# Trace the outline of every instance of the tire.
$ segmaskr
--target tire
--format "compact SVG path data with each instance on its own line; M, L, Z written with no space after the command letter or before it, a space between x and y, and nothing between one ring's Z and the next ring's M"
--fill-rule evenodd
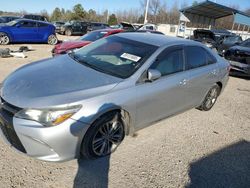
M122 122L120 113L116 111L114 111L106 114L97 119L91 126L85 135L81 146L81 155L85 158L90 159L94 159L102 157L109 155L117 149L117 148L124 138L125 134L124 130L124 126Z
M70 36L72 35L72 30L71 29L67 29L65 32L65 35Z
M58 39L57 39L56 35L53 34L49 36L48 39L48 44L53 45L57 44L58 43Z
M213 85L210 89L201 105L196 109L198 109L202 111L208 111L213 107L216 102L221 90L220 85L219 87L216 83L215 85Z
M10 43L10 39L6 33L0 32L0 44L2 45L6 45Z

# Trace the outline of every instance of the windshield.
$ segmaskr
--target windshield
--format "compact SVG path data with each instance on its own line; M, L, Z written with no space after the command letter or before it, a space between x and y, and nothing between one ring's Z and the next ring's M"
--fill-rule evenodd
M105 36L108 32L104 31L93 31L95 32L91 32L86 34L81 37L80 36L80 40L85 41L95 41Z
M72 58L78 62L94 69L101 72L115 76L121 78L127 78L133 74L152 54L158 47L151 45L131 40L122 38L117 36L113 36L107 38L101 39L75 52L69 54Z
M5 24L9 26L13 26L19 21L14 20L12 21L11 21L7 23Z
M234 37L228 37L223 41L226 43L234 43L241 42L242 41L240 37L236 37L232 36Z

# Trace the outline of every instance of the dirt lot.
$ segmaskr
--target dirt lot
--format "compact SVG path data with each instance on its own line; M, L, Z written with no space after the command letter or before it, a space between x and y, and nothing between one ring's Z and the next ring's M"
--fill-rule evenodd
M250 183L250 80L231 77L227 86L223 94L218 99L217 103L211 111L207 112L201 112L194 109L161 122L143 130L139 131L137 137L126 137L124 141L115 153L110 157L100 159L95 161L75 160L63 163L49 163L39 161L18 153L12 149L0 140L0 187L36 187L40 188L45 187L76 187L161 187L233 187L237 188L242 187L249 187ZM49 57L52 46L41 44L32 46L36 51L27 52L28 58L24 59L9 58L7 59L0 59L0 83L11 72L23 65L34 61ZM20 45L9 45L8 47L12 49L17 49Z

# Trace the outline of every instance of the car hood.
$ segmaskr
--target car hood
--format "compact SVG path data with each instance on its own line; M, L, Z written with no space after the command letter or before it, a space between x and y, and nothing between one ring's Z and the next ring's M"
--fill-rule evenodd
M56 45L55 48L58 49L68 49L79 48L84 46L92 42L90 41L80 41L74 40L76 41L66 41L62 43Z
M230 48L231 51L235 51L236 50L240 51L247 52L250 54L250 48L248 47L241 46L237 45L238 46L234 46Z
M29 64L15 71L5 79L1 92L1 95L4 100L13 105L23 108L41 108L72 103L106 93L117 85L122 79L111 76L94 70L76 62L67 55L63 55L58 57L44 60Z

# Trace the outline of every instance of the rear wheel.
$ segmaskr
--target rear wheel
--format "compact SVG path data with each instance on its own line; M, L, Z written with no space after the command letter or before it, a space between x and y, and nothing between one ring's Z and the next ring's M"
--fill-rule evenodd
M209 111L213 106L217 100L218 97L220 93L221 88L216 83L215 85L211 87L211 88L207 94L202 104L197 109L204 111Z
M72 35L72 30L71 29L67 29L65 32L65 35L70 36Z
M56 35L53 35L53 34L49 36L48 39L48 44L53 45L57 44L58 43L58 39L57 39Z
M124 131L124 127L122 122L120 113L115 111L106 114L95 121L87 132L83 140L81 149L81 153L84 157L92 159L95 158L103 157L108 155L115 151L123 139L125 134Z
M7 34L0 32L0 44L5 45L9 44L10 40Z

